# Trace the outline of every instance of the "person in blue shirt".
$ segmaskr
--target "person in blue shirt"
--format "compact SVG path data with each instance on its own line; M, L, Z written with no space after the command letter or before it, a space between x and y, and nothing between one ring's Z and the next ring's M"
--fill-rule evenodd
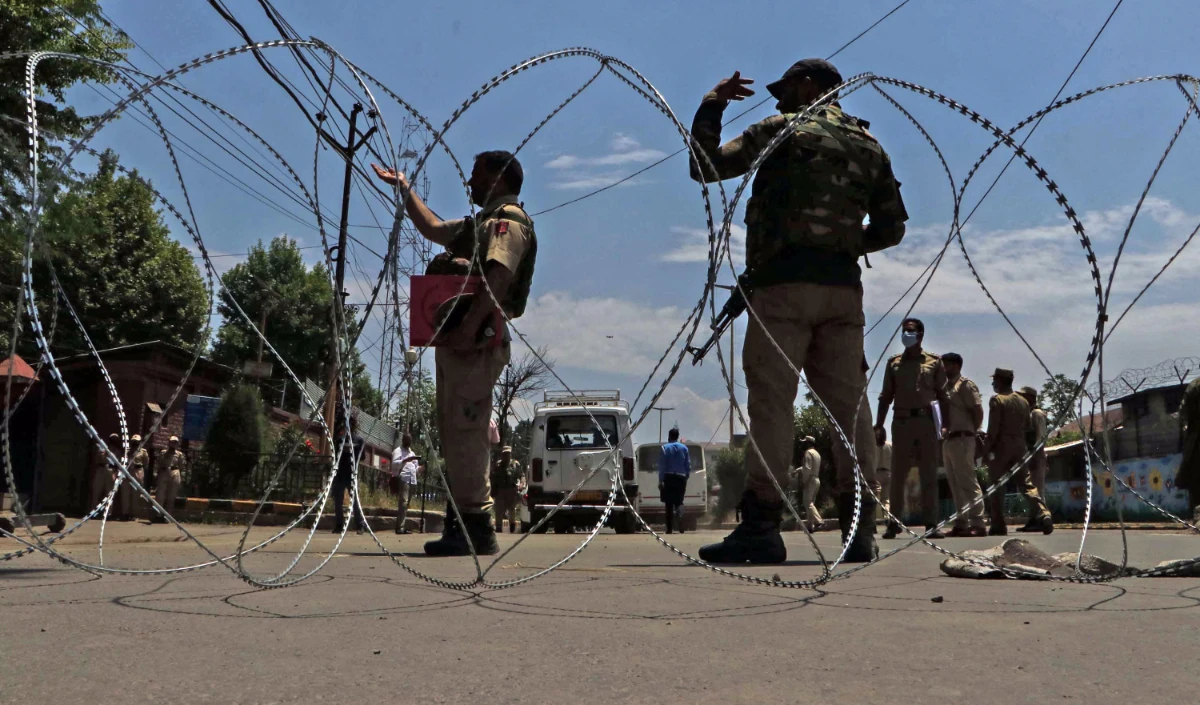
M678 526L680 533L684 533L682 518L683 503L687 482L691 472L689 449L679 441L680 434L678 428L672 428L668 434L668 443L662 446L661 453L658 462L658 471L660 499L665 504L666 516L666 534L672 534L673 524Z

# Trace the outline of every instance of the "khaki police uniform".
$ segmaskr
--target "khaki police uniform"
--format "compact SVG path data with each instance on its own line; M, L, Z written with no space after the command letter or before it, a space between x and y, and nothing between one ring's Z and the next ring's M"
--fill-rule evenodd
M492 506L489 477L490 451L488 428L491 420L493 387L511 357L507 331L496 331L505 339L501 345L461 351L442 346L435 349L437 417L446 474L454 501L461 511L490 513ZM502 307L510 319L518 318L524 311L532 280L537 244L532 221L513 195L495 198L478 215L478 228L471 219L447 220L443 226L458 233L446 250L457 257L472 258L478 245L479 261L499 263L515 274Z
M810 448L805 451L801 466L798 470L802 504L805 511L805 518L810 526L819 526L823 521L817 509L815 502L820 489L820 482L819 475L821 460L819 452L814 449Z
M850 435L866 380L861 371L864 320L859 257L900 243L907 217L888 156L860 119L847 115L835 104L815 108L808 118L792 126L790 136L760 165L746 209L747 271L752 290L748 301L758 316L752 317L744 344L742 362L747 384L750 430L762 455L747 453L747 492L773 507L779 501L769 474L786 488L793 441L793 406L800 381L793 368L804 371L810 389L826 404L835 422ZM691 178L708 182L744 175L768 143L796 116L792 114L773 115L755 124L726 145L719 144L725 102L713 92L706 95L693 120L692 138L708 158L691 163ZM854 477L849 450L835 439L834 456L839 493L854 491ZM874 441L870 432L854 434L858 458L873 457ZM870 226L861 225L868 214Z
M994 395L989 402L988 434L986 450L993 455L988 464L989 476L994 483L1021 461L1027 450L1026 432L1030 423L1029 403L1017 392L1007 392ZM1022 468L1013 476L1019 490L1025 497L1031 508L1030 519L1050 517L1048 508L1031 481L1028 468ZM989 498L989 513L993 531L1006 526L1004 514L1004 488L997 488Z
M975 471L976 429L974 410L982 406L982 400L977 385L970 379L960 376L947 385L949 404L945 421L948 431L942 447L944 464L950 489L959 515L954 524L956 529L984 528L983 513L982 493Z
M517 520L516 509L519 503L519 485L524 473L520 462L514 459L509 461L506 467L501 467L502 461L497 461L495 471L491 480L496 518L496 529L502 532L505 519L509 522L510 532L515 532L515 525Z
M1030 450L1041 445L1034 453L1029 465L1031 480L1042 498L1045 499L1045 480L1048 467L1048 462L1045 450L1045 444L1048 434L1048 419L1047 414L1044 410L1034 407L1031 412Z
M876 493L880 501L880 505L885 512L890 510L890 486L892 455L892 444L890 440L877 447L877 464L876 477L881 490L877 489ZM886 514L881 515L886 519Z
M111 467L109 466L106 455L98 451L91 464L91 481L89 503L90 507L95 508L111 491L115 482L115 477Z
M144 500L126 478L122 483L119 493L119 509L121 516L129 518L140 518L145 515L145 509ZM144 447L134 455L128 465L129 474L140 484L144 483L145 470L149 462L149 453ZM140 443L140 438L136 436L130 439L132 444Z
M173 512L177 495L182 482L182 473L186 470L187 464L186 457L181 450L168 448L161 453L155 466L156 484L155 500L168 514Z
M892 426L892 471L890 479L891 511L899 520L904 521L905 503L905 486L909 472L915 465L918 469L921 491L922 515L925 526L930 527L939 524L940 516L937 500L937 487L938 431L935 427L932 405L938 398L938 392L946 387L947 379L944 367L939 356L920 350L915 353L904 353L890 358L885 369L880 402L886 405L894 404Z

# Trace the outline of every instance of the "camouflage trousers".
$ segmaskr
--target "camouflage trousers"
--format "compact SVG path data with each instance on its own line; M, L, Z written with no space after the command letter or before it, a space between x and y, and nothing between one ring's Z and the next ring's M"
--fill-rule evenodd
M861 287L790 283L759 288L751 294L751 304L759 320L751 316L743 350L742 364L748 390L749 429L766 465L750 447L746 450L747 490L763 501L773 503L782 501L771 480L772 474L784 490L788 489L794 437L793 408L800 380L790 367L802 370L812 391L824 402L847 437L852 437L866 482L874 485L875 446L869 410L859 415L866 379L862 371L864 318ZM854 468L849 451L834 433L834 456L838 492L854 492ZM772 338L781 348L786 358L770 343Z
M438 424L447 480L452 497L460 511L490 513L492 506L489 474L491 449L488 434L492 411L493 387L510 359L510 345L506 343L500 346L460 352L446 347L436 347L436 396Z

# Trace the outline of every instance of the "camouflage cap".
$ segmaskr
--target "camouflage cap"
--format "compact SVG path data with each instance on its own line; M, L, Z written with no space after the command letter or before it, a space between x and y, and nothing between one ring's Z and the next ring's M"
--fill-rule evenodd
M815 58L809 58L797 62L784 72L783 76L778 80L766 85L767 90L777 99L781 99L780 90L790 81L802 78L809 77L820 80L831 88L844 82L840 73L830 62L823 59Z
M992 376L995 379L1005 380L1011 382L1014 378L1014 374L1012 370L1000 368L996 368Z

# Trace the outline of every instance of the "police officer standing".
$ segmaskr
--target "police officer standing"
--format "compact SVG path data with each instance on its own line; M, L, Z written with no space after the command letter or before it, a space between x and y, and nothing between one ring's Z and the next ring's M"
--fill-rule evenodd
M943 416L949 405L946 389L947 377L942 361L938 356L923 350L924 323L918 319L909 318L902 322L901 340L906 352L890 358L884 372L883 386L879 399L875 431L879 444L886 440L884 426L890 405L895 402L892 425L892 471L890 480L891 508L892 514L902 521L905 509L905 486L909 472L915 464L918 468L921 491L922 514L926 531L934 528L940 521L937 492L938 441L940 432L936 425L933 405L936 401ZM894 538L900 530L897 522L890 522L883 539ZM929 538L945 538L941 532L933 532Z
M964 359L957 353L950 352L941 356L948 380L947 392L949 404L945 412L946 432L942 448L944 465L958 516L949 535L953 537L980 537L986 535L983 519L982 493L975 470L976 437L982 427L984 415L980 393L976 384L961 374Z
M168 513L174 511L174 505L187 463L185 456L179 448L179 440L177 436L172 435L169 439L167 448L159 457L155 467L156 485L155 501ZM166 523L166 518L160 515L152 518L153 522Z
M802 439L803 454L802 461L798 470L798 481L800 492L800 506L804 509L805 519L809 526L810 531L816 531L822 526L823 520L818 512L815 502L820 488L820 482L819 475L821 463L820 453L815 448L815 439L809 435Z
M1025 386L1020 389L1020 395L1024 398L1031 408L1030 417L1031 424L1027 440L1028 449L1034 453L1028 467L1032 482L1041 497L1045 498L1045 480L1048 464L1045 447L1048 436L1048 417L1047 412L1037 406L1038 392L1034 387Z
M468 534L448 510L442 538L425 544L428 556L470 555L471 545L477 554L491 555L499 552L491 516L489 423L492 415L492 389L511 356L507 330L491 331L503 341L497 346L480 334L494 311L491 297L484 292L476 295L458 325L441 339L435 353L438 424L450 490ZM522 167L513 154L503 151L489 151L476 155L469 183L472 203L482 208L475 219L440 220L421 200L402 173L372 165L380 179L397 187L413 225L426 239L443 246L455 257L471 260L471 275L482 276L509 319L516 319L524 313L532 281L537 248L533 222L518 200L524 178Z
M851 436L863 389L863 315L860 256L899 244L907 218L888 155L867 129L867 123L844 112L834 99L812 108L804 119L789 123L843 81L835 66L821 59L804 59L787 70L781 79L767 86L780 113L755 124L729 143L721 145L721 122L727 105L754 94L739 71L721 82L700 102L691 130L700 158L690 165L692 179L710 182L743 176L770 141L784 128L789 135L758 169L746 209L748 302L757 315L750 323L743 350L751 434L762 457L752 450L747 451L747 486L741 502L741 523L724 541L701 548L699 557L713 563L777 563L786 560L786 549L779 531L783 506L771 478L786 488L793 446L793 408L799 380L792 368L804 371L812 391L825 403L837 424ZM849 516L853 513L855 478L849 449L835 439L838 515ZM876 554L873 523L860 521L845 560L870 561ZM858 458L874 457L873 440L854 433ZM874 461L862 465L867 482L874 482ZM868 501L864 515L872 517L876 506Z
M994 483L1021 461L1027 450L1026 434L1031 422L1029 403L1012 389L1014 375L1011 370L996 368L993 377L993 388L995 395L990 399L987 438L984 448L984 455L988 460L989 475ZM1045 503L1032 483L1027 468L1021 468L1013 478L1030 507L1030 519L1022 531L1040 530L1045 534L1050 534L1054 528L1051 515ZM991 522L988 534L995 536L1007 535L1004 511L1004 487L999 487L989 497L989 511Z
M510 533L516 533L516 508L518 504L518 490L523 474L523 470L520 462L512 459L512 446L504 446L494 466L491 481L495 503L496 519L496 530L503 533L503 523L507 517Z
M143 515L144 500L134 489L130 481L126 480L122 483L120 491L120 521L128 521L139 518ZM146 449L142 448L129 461L128 468L130 475L140 484L144 483L145 469L149 462L149 455ZM130 439L131 445L138 445L143 438L138 434L133 434Z

